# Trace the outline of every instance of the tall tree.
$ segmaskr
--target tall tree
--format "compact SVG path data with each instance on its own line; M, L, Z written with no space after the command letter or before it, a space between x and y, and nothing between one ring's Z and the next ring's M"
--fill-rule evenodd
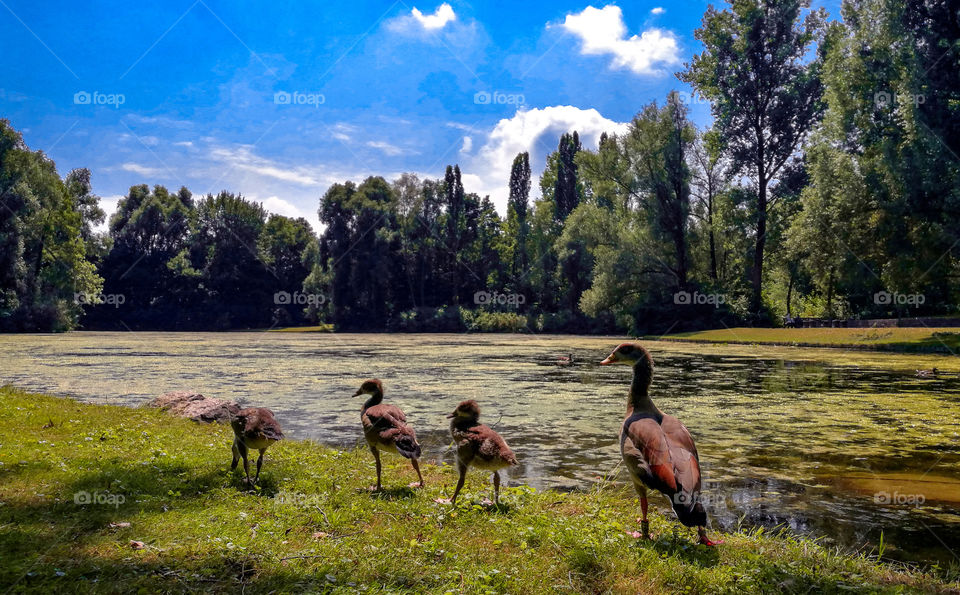
M750 310L758 315L762 308L764 250L767 239L769 189L785 165L796 156L807 134L818 120L823 109L821 100L820 59L809 60L809 51L820 40L826 15L824 10L812 11L802 17L802 12L810 3L806 0L734 0L730 8L721 12L710 5L695 36L706 47L679 75L681 80L693 84L697 91L712 102L715 127L739 170L749 171L756 189L754 254L751 275L752 287Z
M528 239L530 231L530 225L528 220L529 196L531 185L531 174L528 152L521 152L515 158L512 165L509 183L509 190L507 224L510 246L510 275L516 291L523 293L521 280L525 278L529 264L528 247Z
M459 253L463 246L465 223L465 194L461 179L461 174L458 164L452 167L448 165L446 169L444 180L444 189L446 208L446 230L445 247L447 251L446 257L450 299L452 304L459 304L460 298L461 266Z
M715 131L709 130L698 135L692 151L693 175L692 195L696 200L694 214L706 230L709 258L709 275L714 284L719 280L715 220L718 196L725 191L731 177L728 159L723 153L719 138Z
M576 160L576 154L583 149L577 132L565 133L561 136L557 151L557 167L554 194L557 221L563 222L580 202L582 194L582 186L580 182Z

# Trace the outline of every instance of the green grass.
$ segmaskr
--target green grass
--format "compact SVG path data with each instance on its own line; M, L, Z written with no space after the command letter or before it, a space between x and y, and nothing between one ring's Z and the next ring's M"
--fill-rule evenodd
M639 511L634 498L621 487L602 481L591 491L566 494L515 487L506 490L499 510L479 504L490 488L488 475L473 471L456 510L432 500L449 494L455 475L448 466L425 465L426 490L404 488L415 477L405 461L389 457L385 466L385 493L375 495L363 489L374 480L372 459L366 451L338 451L308 442L286 441L269 450L258 490L243 489L240 474L229 471L231 433L228 427L200 425L152 410L81 404L67 399L26 393L8 387L0 389L0 409L8 415L0 437L0 586L16 592L153 592L162 591L492 593L601 592L922 592L960 590L953 571L926 572L879 563L868 557L847 555L786 533L742 532L723 535L727 543L715 549L692 544L690 531L655 513L652 519L653 541L641 543L626 535ZM108 504L75 504L76 493L90 493Z
M790 345L816 347L833 347L875 349L899 351L960 353L960 329L956 328L802 328L798 329L782 328L725 328L668 335L663 337L647 337L654 339L717 343Z

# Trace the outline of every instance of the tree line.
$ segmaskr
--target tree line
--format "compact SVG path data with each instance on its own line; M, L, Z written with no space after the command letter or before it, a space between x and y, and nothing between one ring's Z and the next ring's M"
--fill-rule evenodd
M676 92L641 107L624 132L603 134L597 147L584 147L576 130L562 135L534 190L529 154L520 152L512 163L506 216L500 217L490 200L464 188L460 168L451 164L438 180L408 175L333 184L319 201L320 234L305 221L266 213L260 205L230 191L195 198L187 188L132 186L102 234L95 230L106 218L92 190L89 170L77 169L61 179L49 157L29 150L8 122L0 121L0 330L60 330L73 328L228 329L328 323L341 330L453 331L474 329L543 332L663 332L726 324L776 324L788 316L879 317L956 314L960 270L960 15L945 2L846 0L838 22L796 0L738 1L723 10L709 7L696 34L704 48L676 76L695 90L691 97ZM689 100L710 102L712 127L700 130L689 119Z

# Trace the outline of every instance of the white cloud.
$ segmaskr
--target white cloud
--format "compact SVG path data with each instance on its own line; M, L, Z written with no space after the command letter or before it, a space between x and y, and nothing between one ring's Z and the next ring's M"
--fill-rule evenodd
M667 11L662 7L654 7L650 12L651 14L656 15L660 15L665 13Z
M676 36L672 32L661 29L652 28L627 38L627 31L620 6L608 5L601 9L589 6L579 13L567 15L561 26L567 31L579 37L582 43L581 53L585 55L612 55L611 68L627 68L638 75L662 74L658 66L667 66L680 63L679 50Z
M411 9L409 14L392 19L387 22L387 27L394 31L408 33L418 31L425 31L432 32L442 30L448 23L458 20L453 8L445 2L436 8L433 14L425 14L415 7Z
M308 215L304 213L295 205L287 201L276 196L271 196L262 201L263 208L269 212L292 218L297 218L301 217L309 219Z
M460 152L464 154L468 153L472 150L473 146L473 140L471 136L463 136L463 143Z
M405 151L399 147L383 141L367 141L366 146L379 150L388 156L397 156L403 154Z
M304 185L318 185L322 183L311 169L299 166L284 168L272 160L255 155L252 150L252 145L240 145L235 148L227 148L223 147L211 149L210 156L215 160L221 162L234 169L244 171L279 180Z
M174 145L177 146L189 148L192 148L194 145L192 141L183 141L179 142L175 142Z
M120 169L124 171L131 172L144 176L156 176L168 173L164 169L145 166L131 162L121 164Z
M601 133L623 133L626 129L626 124L613 121L604 117L595 109L584 109L568 105L539 108L517 112L512 118L500 120L489 134L483 146L462 166L464 187L467 191L490 196L500 213L505 215L510 170L516 154L528 150L534 175L538 176L542 172L547 154L555 150L561 134L577 130L585 149L596 150ZM537 194L537 182L533 182L531 201Z
M99 205L104 211L106 215L103 223L94 227L95 231L100 232L104 232L108 231L110 218L116 212L119 201L125 197L125 195L116 194L116 195L101 196L100 198Z

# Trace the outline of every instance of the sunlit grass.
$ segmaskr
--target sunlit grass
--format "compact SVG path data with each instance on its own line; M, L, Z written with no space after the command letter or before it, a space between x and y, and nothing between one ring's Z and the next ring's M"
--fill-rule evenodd
M672 334L661 338L668 340L699 341L726 343L752 343L809 346L854 347L896 350L955 352L960 351L960 329L956 328L801 328L744 328L738 327Z
M385 459L385 494L375 495L363 489L374 481L372 458L364 451L338 451L307 442L285 441L269 450L258 491L243 490L239 474L228 471L230 429L172 419L154 410L91 404L0 388L0 407L13 420L0 431L0 585L27 592L141 591L354 592L725 592L937 591L960 587L949 569L934 575L839 553L791 534L729 533L723 546L712 549L694 545L689 531L655 513L651 523L656 540L642 544L626 535L639 511L634 498L623 488L600 481L589 491L566 494L515 487L507 489L499 510L480 505L489 490L489 477L480 472L471 473L461 505L455 510L432 501L450 493L455 474L449 467L425 465L426 490L405 488L415 478L405 460ZM88 493L105 504L75 504L76 493Z

